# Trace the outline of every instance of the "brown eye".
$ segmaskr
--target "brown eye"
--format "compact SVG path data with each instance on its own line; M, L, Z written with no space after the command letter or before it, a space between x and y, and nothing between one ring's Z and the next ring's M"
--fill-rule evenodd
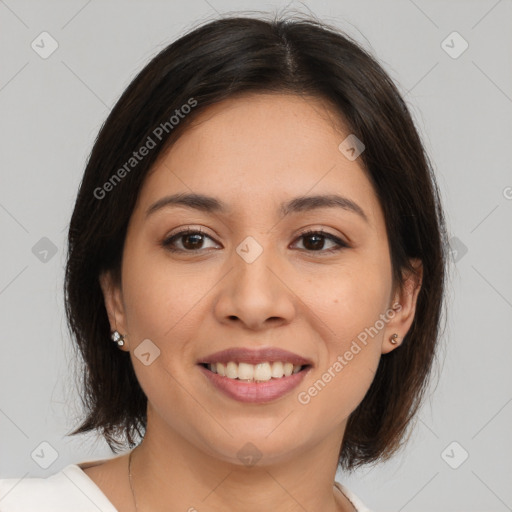
M200 230L194 230L188 229L177 233L166 239L162 242L162 246L168 250L174 252L195 252L204 249L203 245L206 239L214 240L209 236Z
M347 244L339 238L322 230L313 230L302 233L299 237L299 239L303 239L304 250L311 252L325 252L329 253L338 251L344 248L348 248ZM325 249L326 239L335 245L333 247Z

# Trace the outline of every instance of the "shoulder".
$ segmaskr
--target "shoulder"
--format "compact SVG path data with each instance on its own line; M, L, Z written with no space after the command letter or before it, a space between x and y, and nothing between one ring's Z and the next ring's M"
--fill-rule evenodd
M361 500L351 491L340 483L335 480L335 484L347 498L352 504L357 512L373 512L369 508L365 506Z
M100 510L104 512L117 512L117 510L98 487L84 472L77 464L70 464L58 472L45 478L14 478L0 479L0 511L5 512L70 512L90 512Z

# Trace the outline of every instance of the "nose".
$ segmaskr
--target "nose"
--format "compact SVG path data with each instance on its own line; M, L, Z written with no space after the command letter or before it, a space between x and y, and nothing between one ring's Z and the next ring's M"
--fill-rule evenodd
M231 260L233 267L224 280L221 281L215 306L215 314L220 323L240 323L244 328L252 330L263 330L272 326L284 325L291 322L296 312L296 298L292 290L291 283L287 282L287 274L283 268L284 262L279 261L270 248L265 248L255 261L246 260L234 251Z

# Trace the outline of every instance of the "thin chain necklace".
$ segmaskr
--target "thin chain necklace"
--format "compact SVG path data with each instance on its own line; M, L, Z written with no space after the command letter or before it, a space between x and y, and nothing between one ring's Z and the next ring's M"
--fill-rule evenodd
M132 481L131 467L132 459L132 455L135 450L135 449L130 452L128 464L129 480L130 487L135 507L135 510L138 512L138 510L137 503L133 486Z
M131 472L132 456L135 449L130 452L128 462L129 482L132 495L135 508L136 512L140 512L138 508L135 494L132 482L132 474ZM334 488L338 490L341 495L345 498L348 499L342 491L335 485L334 484ZM351 504L350 500L349 501Z

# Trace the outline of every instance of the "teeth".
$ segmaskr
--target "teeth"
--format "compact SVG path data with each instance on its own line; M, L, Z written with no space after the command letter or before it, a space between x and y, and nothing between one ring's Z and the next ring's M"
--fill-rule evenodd
M222 363L213 363L207 365L208 369L213 372L231 379L236 379L253 382L263 382L279 378L286 377L299 372L303 366L294 364L289 362L265 362L254 365L242 362L236 363L231 361L226 364Z
M238 377L238 365L234 362L228 362L226 368L226 377L233 379L239 378ZM214 371L213 368L212 371Z
M283 362L273 362L272 365L271 374L273 378L280 378L284 376Z
M283 367L284 369L284 374L285 376L289 376L292 374L293 370L293 365L294 364L286 362L288 363L284 363Z
M266 362L267 363L261 363L256 365L254 371L254 380L257 381L269 381L271 378L271 368L270 363Z
M238 366L238 372L237 377L241 380L251 380L254 378L256 371L255 373L255 368L253 365L245 363L239 363Z

